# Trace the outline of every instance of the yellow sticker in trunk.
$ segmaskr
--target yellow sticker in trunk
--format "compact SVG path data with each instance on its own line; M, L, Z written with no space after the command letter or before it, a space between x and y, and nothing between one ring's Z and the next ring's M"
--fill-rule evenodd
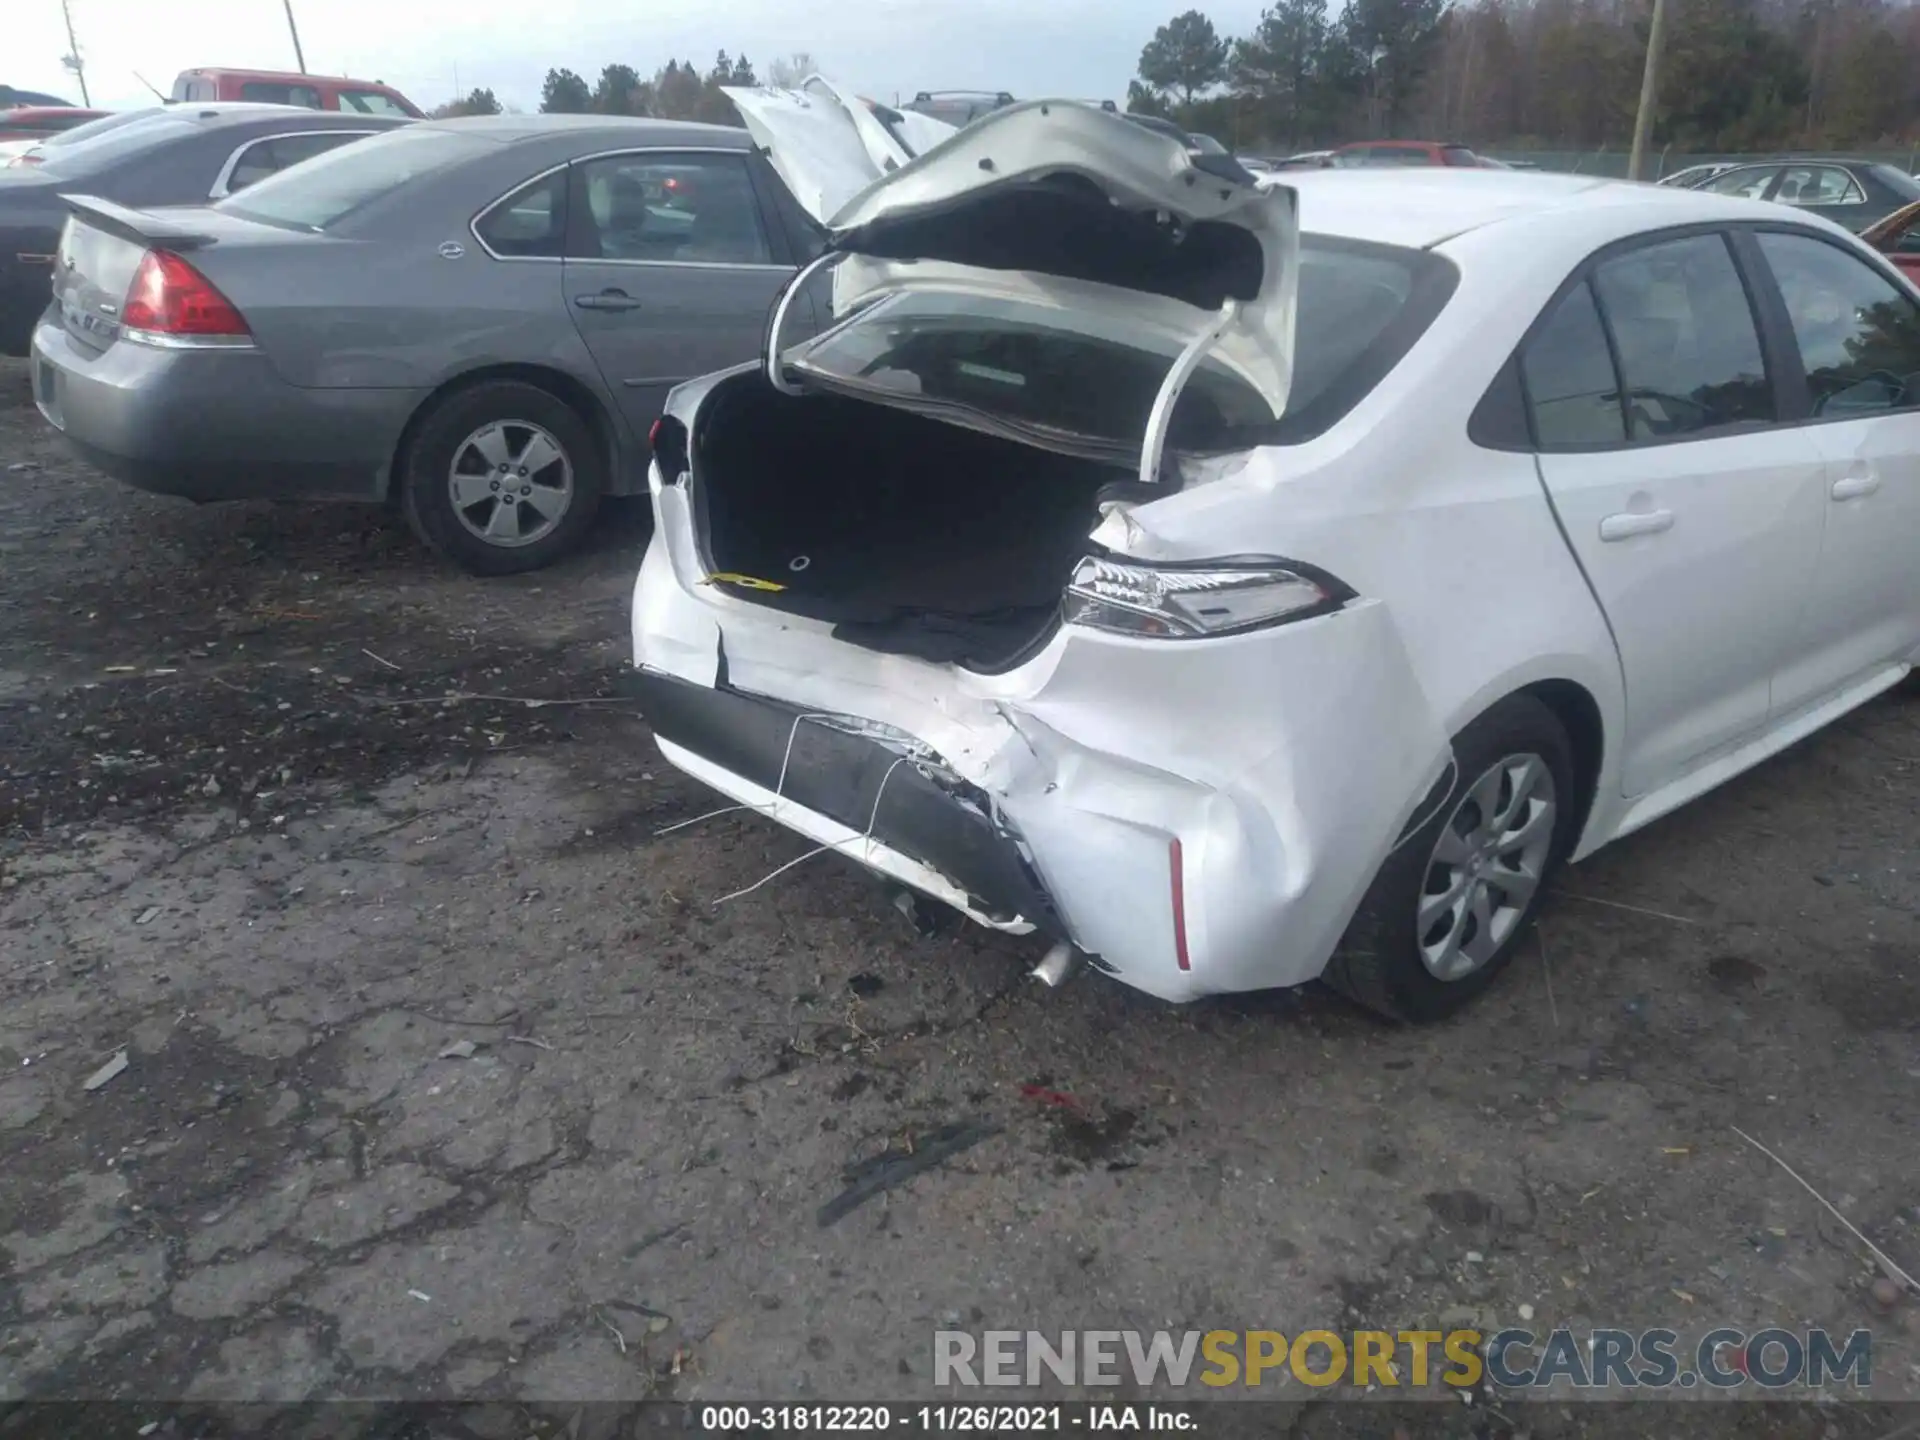
M708 575L702 583L708 584L723 583L766 592L783 592L787 587L782 584L743 574L731 572L719 572Z

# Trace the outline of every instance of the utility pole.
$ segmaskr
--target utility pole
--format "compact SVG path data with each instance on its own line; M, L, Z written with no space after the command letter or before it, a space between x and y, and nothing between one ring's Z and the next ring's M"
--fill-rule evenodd
M293 11L292 0L282 0L296 57L298 69L302 75L308 72L306 67Z
M69 41L69 52L64 61L65 66L73 71L81 90L83 103L86 107L91 108L90 96L84 72L84 66L74 32L69 0L61 0L64 20Z
M1654 0L1640 96L1628 166L1628 180L1640 180L1658 91L1658 69L1663 41L1666 0Z

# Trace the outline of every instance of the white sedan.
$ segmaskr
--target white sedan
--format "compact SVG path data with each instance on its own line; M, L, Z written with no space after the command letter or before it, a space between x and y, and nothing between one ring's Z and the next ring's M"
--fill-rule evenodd
M741 803L989 927L1051 936L1050 979L1075 959L1168 1000L1324 979L1385 1016L1437 1018L1484 990L1511 959L1555 872L1696 797L1899 682L1920 642L1920 302L1880 256L1806 212L1655 186L1489 171L1305 171L1265 189L1201 170L1178 143L1087 107L1037 101L998 112L916 158L859 132L827 165L830 95L742 105L794 192L821 201L838 323L787 348L783 301L766 360L680 386L655 434L655 535L634 593L634 657L658 743L669 760Z

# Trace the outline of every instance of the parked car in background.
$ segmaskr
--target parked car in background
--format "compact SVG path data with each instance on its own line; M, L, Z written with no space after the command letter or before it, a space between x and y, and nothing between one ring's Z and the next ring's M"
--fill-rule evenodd
M71 130L108 114L103 110L74 107L16 107L0 111L0 146L17 146L25 148L40 140Z
M55 256L67 214L67 196L77 193L136 207L200 204L235 193L304 159L407 122L376 116L324 114L282 107L230 110L176 106L139 123L129 122L87 142L64 147L33 167L0 169L0 354L25 355L36 319L48 304Z
M1492 168L1470 148L1459 144L1423 141L1384 140L1352 143L1335 148L1331 154L1331 165L1338 168L1418 167Z
M1742 163L1737 161L1720 161L1692 165L1660 178L1656 183L1662 186L1677 188L1695 188Z
M1118 980L1172 1001L1326 979L1384 1016L1432 1020L1481 994L1520 949L1557 869L1643 827L1896 685L1920 650L1920 301L1859 242L1827 222L1705 194L1572 176L1297 173L1285 189L1189 185L1168 141L1087 111L1065 117L1023 105L987 118L918 167L882 174L823 222L852 284L838 325L696 382L670 395L653 480L656 524L632 603L636 689L665 758L739 803L986 926L1054 941L1041 972L1057 980L1080 953ZM1497 586L1465 579L1464 552L1499 559ZM1095 183L1050 189L1032 182L1064 168ZM773 164L798 174L814 152L776 150Z
M1183 145L1199 169L1238 180L1248 181L1255 178L1255 173L1247 168L1215 138L1201 133L1188 131L1170 119L1137 112L1127 112L1121 117L1132 123L1177 141Z
M982 116L1014 103L1014 97L1008 92L953 90L931 91L921 90L901 108L932 117L956 128L964 127Z
M405 118L423 118L423 112L397 90L380 82L302 73L216 68L182 70L173 83L171 99L178 102L227 101L284 104L303 108Z
M0 83L0 111L27 106L42 106L62 108L74 108L72 100L46 93L23 90Z
M755 353L773 302L818 244L813 226L741 129L581 115L528 115L421 122L318 158L204 209L150 209L76 197L56 283L57 301L35 333L33 377L40 410L82 456L139 488L201 501L260 498L396 502L422 540L477 574L506 574L551 563L587 534L602 496L643 490L651 428L672 385ZM799 294L790 310L798 334L812 329L811 299Z
M53 156L63 156L74 147L89 144L107 135L130 126L148 123L179 112L173 106L162 105L105 114L100 118L33 143L7 160L5 165L20 167L40 165ZM255 104L219 103L204 103L190 108L198 112L241 111L267 113L290 111L298 108Z
M1704 192L1762 200L1809 210L1856 232L1920 197L1920 181L1893 166L1884 163L1853 160L1802 159L1735 165L1691 188Z
M1862 241L1882 253L1893 265L1920 284L1920 201L1916 201L1874 223L1861 232Z
M1322 149L1291 154L1275 161L1272 168L1279 171L1327 168L1332 165L1335 151Z

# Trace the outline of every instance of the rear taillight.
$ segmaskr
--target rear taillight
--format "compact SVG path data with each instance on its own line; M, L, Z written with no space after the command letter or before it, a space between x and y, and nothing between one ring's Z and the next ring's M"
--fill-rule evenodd
M1140 638L1182 640L1234 634L1321 615L1343 607L1355 594L1346 585L1316 569L1293 561L1255 557L1157 564L1111 557L1088 557L1079 563L1063 600L1063 617L1068 623Z
M663 416L656 420L650 432L649 442L653 457L663 483L670 485L678 484L688 468L687 443L687 431L683 423L672 416Z
M196 339L246 339L251 333L237 309L196 269L179 256L163 250L149 250L141 260L128 292L121 317L125 329L161 336Z

